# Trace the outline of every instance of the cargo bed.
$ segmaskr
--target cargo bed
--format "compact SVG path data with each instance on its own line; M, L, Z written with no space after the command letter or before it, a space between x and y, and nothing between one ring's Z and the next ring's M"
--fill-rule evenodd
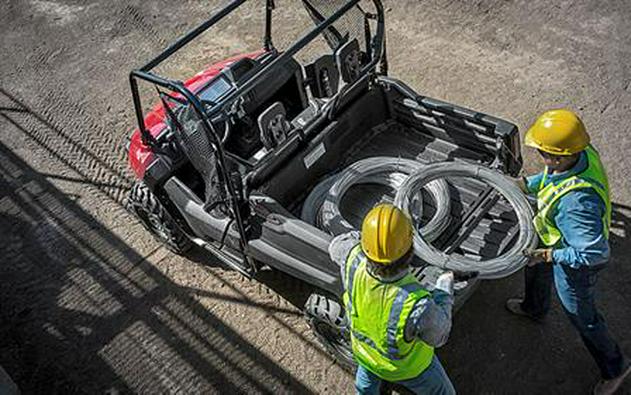
M435 100L415 95L409 88L395 80L381 79L386 89L365 95L344 112L344 117L340 118L313 140L310 145L263 186L259 190L273 198L298 218L305 198L318 183L360 159L377 156L388 156L415 159L425 162L458 161L487 165L511 174L521 165L520 158L511 157L509 148L514 148L516 132L514 126L491 117ZM448 180L451 194L451 226L435 243L445 249L477 258L493 257L509 247L517 232L516 218L508 204L485 183L470 179ZM392 200L394 192L383 186L371 185L352 187L343 200L341 210L345 218L358 227L366 212L380 199ZM433 214L435 202L425 195L424 204L424 216L426 220ZM315 163L311 163L314 153L322 153ZM363 115L355 119L354 113Z
M309 265L313 271L307 281L320 284L322 288L332 290L340 285L327 283L338 269L328 258L326 248L332 235L301 220L302 206L307 196L318 183L360 159L377 156L391 156L416 159L426 162L445 161L461 161L486 165L507 173L516 173L522 165L514 153L519 151L517 130L514 125L486 115L417 95L398 81L381 78L381 89L373 89L349 103L329 125L315 136L288 161L278 168L269 179L257 187L253 197L258 215L267 219L262 224L259 238L250 242L257 259L272 266L283 265L283 270L304 277L304 269L292 270L297 263ZM494 257L511 246L518 231L516 219L509 205L491 188L484 183L470 179L448 179L451 195L451 215L449 228L434 244L445 251L459 253L478 259ZM377 202L383 199L392 200L394 194L387 187L372 185L360 185L350 189L342 201L341 210L344 217L358 228L365 213ZM427 195L424 201L424 216L427 220L433 213L435 203ZM266 254L276 248L285 254L271 257Z
M486 184L470 179L448 179L451 198L451 208L450 229L435 242L439 245L476 258L496 256L509 246L517 230L517 219L506 201L501 197L486 214L481 217L478 225L471 228L469 236L460 241L459 247L454 245L457 227L475 207L488 200L497 198L495 192L489 196ZM476 162L475 153L470 150L468 158L462 153L467 150L441 140L432 139L394 120L390 120L372 129L369 137L361 143L352 148L350 155L341 168L358 160L376 156L389 156L415 159L425 162L452 160L465 162L469 161ZM381 200L393 201L395 192L386 187L377 185L362 185L351 188L342 202L341 211L344 217L358 228L364 216L375 203ZM435 211L432 196L424 193L424 221L428 220ZM463 232L460 237L465 237Z

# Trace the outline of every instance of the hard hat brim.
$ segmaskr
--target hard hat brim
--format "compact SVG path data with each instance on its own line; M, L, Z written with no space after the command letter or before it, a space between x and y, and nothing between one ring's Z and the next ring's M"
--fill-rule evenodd
M569 156L580 152L584 150L587 146L581 147L575 147L568 149L560 149L556 147L552 147L544 144L538 141L534 137L535 131L531 127L527 132L524 138L524 145L553 155L564 156Z
M381 258L374 256L368 252L362 246L362 250L368 259L374 263L381 264L379 265L387 266L393 263L397 260L401 258L399 257L398 257L394 259L389 259ZM404 253L402 256L405 255Z

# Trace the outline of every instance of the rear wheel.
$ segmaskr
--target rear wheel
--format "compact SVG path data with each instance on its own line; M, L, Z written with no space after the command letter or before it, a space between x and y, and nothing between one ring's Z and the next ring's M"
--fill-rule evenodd
M125 202L125 208L137 216L141 222L152 234L156 239L165 245L168 249L177 254L182 254L191 249L192 244L188 237L182 231L157 198L143 182L138 182L132 188Z
M353 357L351 346L348 321L346 317L345 312L341 305L336 301L319 294L312 294L305 304L305 316L311 329L322 344L344 369L354 372L357 365Z
M337 301L322 295L314 293L310 296L305 304L305 309L304 313L310 328L329 353L334 357L339 365L346 370L354 374L357 368L357 364L354 360L351 345L349 329L350 326L344 310L341 304ZM383 381L380 390L380 394L391 394L395 392L402 395L414 394L400 384Z

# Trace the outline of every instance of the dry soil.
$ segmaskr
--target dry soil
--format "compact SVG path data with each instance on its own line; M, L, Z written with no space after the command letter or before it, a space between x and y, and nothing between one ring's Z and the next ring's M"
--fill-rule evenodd
M7 0L0 9L0 363L26 393L311 393L352 393L352 377L337 366L316 343L298 310L309 290L278 273L264 272L254 281L244 280L200 252L191 263L162 249L120 205L132 181L122 144L134 124L127 74L205 18L221 1L83 1ZM424 94L511 120L524 130L540 111L566 105L580 112L609 172L615 203L611 261L599 284L599 301L609 326L627 352L631 354L631 275L629 235L631 231L631 183L629 173L631 85L631 2L624 0L594 1L550 0L401 1L386 0L390 72ZM587 393L598 375L596 367L556 302L546 322L536 325L506 314L503 300L522 291L521 272L508 279L485 283L456 317L450 343L438 351L459 393ZM205 37L164 71L176 76L190 75L206 64L259 45L261 5L224 25L219 32ZM300 31L306 22L298 1L276 1L290 6L278 11L283 20L274 29L286 36ZM524 150L528 172L539 168L536 156ZM631 393L631 382L621 392Z

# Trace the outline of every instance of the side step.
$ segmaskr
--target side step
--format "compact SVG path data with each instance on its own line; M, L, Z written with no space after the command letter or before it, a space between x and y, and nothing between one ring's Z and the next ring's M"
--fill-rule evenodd
M214 245L199 238L190 238L194 243L208 251L216 257L223 263L247 277L251 279L255 275L255 270L249 270L244 267L248 266L239 256L235 255L228 251L219 248Z

